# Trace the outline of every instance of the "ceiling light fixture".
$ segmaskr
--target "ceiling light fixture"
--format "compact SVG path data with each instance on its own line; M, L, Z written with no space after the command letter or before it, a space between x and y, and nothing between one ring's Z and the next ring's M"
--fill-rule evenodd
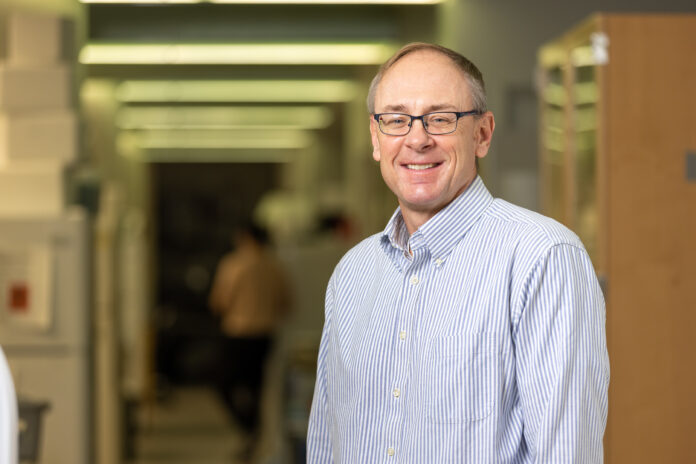
M288 163L297 160L297 153L290 150L271 150L257 149L253 150L243 149L174 149L168 148L166 149L155 149L143 150L135 149L122 153L126 157L140 162L153 163Z
M81 3L90 4L184 4L205 3L228 4L303 4L307 5L346 4L368 5L373 4L416 5L424 5L441 3L445 0L80 0Z
M210 102L252 102L259 103L268 102L272 103L315 102L343 102L353 100L359 92L356 83L346 80L179 80L131 80L120 83L116 90L116 99L122 103L164 102L197 103Z
M251 130L235 131L221 130L217 131L205 130L190 130L186 131L172 130L148 130L142 131L123 133L119 136L134 146L144 150L153 149L195 149L199 150L212 149L248 149L294 150L308 148L315 138L306 131L290 130Z
M109 44L90 43L81 49L78 60L83 64L92 65L200 65L223 64L246 65L378 65L387 60L396 49L393 45L377 43L326 43L312 44L306 43L298 44L284 43L262 44Z
M212 106L175 106L161 107L126 106L120 109L116 116L116 125L121 129L129 130L138 129L175 129L179 130L200 129L244 129L248 130L265 128L284 129L322 129L329 126L333 121L333 115L329 108L321 106L228 106L224 107Z

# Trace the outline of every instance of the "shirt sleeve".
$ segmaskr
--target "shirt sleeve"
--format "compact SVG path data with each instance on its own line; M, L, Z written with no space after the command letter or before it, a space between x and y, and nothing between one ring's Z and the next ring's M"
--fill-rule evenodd
M524 438L535 463L601 463L603 459L603 436L606 423L608 402L609 364L606 343L604 298L588 255L584 249L568 244L554 246L536 262L527 279L520 300L520 318L513 332L516 348L516 364L520 404L524 422Z
M307 439L307 464L327 464L333 462L332 451L332 444L330 430L330 417L327 396L327 362L330 326L334 302L333 281L333 276L327 288L325 307L325 321L320 344L317 363L317 375L310 415Z
M223 257L217 267L208 300L208 304L213 313L223 313L228 309L231 304L234 285L236 280L238 279L237 264L233 255L228 254Z

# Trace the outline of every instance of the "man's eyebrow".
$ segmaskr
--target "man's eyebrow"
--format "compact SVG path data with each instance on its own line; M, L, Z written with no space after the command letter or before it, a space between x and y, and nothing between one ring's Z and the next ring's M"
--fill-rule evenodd
M406 107L402 104L398 104L396 105L388 105L384 108L384 112L406 112Z
M455 110L455 106L451 104L435 104L427 107L423 114L427 113L444 110L453 111ZM407 112L406 107L402 104L396 104L394 105L388 105L384 107L384 112L394 112L405 113Z
M447 110L451 111L455 109L455 106L451 104L435 104L437 105L432 105L428 107L427 106L426 112L432 112L436 111Z

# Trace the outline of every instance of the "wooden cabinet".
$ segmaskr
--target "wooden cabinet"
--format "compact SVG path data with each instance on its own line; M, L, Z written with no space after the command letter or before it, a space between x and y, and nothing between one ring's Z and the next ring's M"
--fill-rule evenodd
M606 463L696 463L696 15L598 14L539 50L540 130L542 202L545 212L572 228L584 241L605 288L607 304L607 336L611 367L609 416L605 438Z

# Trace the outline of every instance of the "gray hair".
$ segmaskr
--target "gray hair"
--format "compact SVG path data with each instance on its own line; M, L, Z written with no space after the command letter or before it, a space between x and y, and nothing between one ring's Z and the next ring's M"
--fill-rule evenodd
M384 75L394 64L407 55L417 51L432 51L443 55L451 59L454 64L464 73L468 81L474 107L472 109L482 112L487 111L485 84L481 73L477 67L468 59L455 51L439 45L419 42L414 42L406 45L399 50L387 61L381 66L372 81L368 92L367 103L368 110L370 114L374 114L375 110L375 97L378 86Z

